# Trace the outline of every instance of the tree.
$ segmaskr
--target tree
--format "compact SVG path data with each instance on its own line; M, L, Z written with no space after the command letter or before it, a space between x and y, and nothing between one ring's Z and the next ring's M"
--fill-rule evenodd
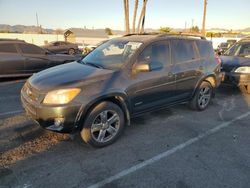
M125 19L125 23L126 33L129 34L130 33L129 18L129 0L124 0L124 9Z
M171 28L169 27L160 27L159 31L162 33L167 33L171 32Z
M142 27L141 27L144 16L145 18L146 7L148 0L144 0L143 5L141 12L141 13L138 23L137 29L137 33L142 33L144 28Z
M136 20L138 7L139 0L135 0L135 4L134 11L133 20L132 33L135 33L135 29L136 25L135 27L136 24Z
M108 35L113 35L112 30L109 28L105 28L105 33Z
M214 37L215 37L215 33L211 32L207 32L206 35L206 37L211 37L209 38Z
M198 26L194 26L191 28L191 32L194 33L199 33L199 27Z

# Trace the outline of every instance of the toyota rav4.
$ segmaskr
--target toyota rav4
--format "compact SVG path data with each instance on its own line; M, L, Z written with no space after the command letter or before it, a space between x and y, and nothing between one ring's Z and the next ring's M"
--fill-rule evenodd
M54 67L38 73L29 78L25 84L21 92L21 97L22 103L28 115L32 117L35 121L47 130L64 133L74 133L79 132L83 140L93 146L98 147L102 147L111 144L120 136L124 129L125 125L130 125L130 118L140 115L144 113L182 103L189 103L191 108L201 111L207 108L214 94L215 89L220 83L220 64L215 57L211 43L202 36L165 34L145 34L141 35L129 35L108 41L98 47L80 61Z

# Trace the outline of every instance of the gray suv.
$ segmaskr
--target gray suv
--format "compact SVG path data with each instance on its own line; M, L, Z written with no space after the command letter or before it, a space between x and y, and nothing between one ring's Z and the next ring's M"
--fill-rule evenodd
M24 86L21 92L22 103L28 115L32 117L39 124L46 129L53 131L64 133L74 133L79 132L84 141L96 147L102 147L113 143L121 134L125 126L130 124L130 119L150 111L157 110L181 103L189 103L191 108L200 111L206 109L214 95L215 88L220 84L220 63L216 60L211 43L204 38L199 36L179 35L143 34L145 35L129 35L119 38L111 40L101 45L81 60L79 61L55 67L41 72L31 77Z

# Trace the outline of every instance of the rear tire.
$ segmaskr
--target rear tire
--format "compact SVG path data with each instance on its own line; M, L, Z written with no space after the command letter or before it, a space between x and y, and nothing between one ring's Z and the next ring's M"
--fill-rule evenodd
M190 108L194 110L201 111L205 110L211 101L213 92L213 88L211 84L209 82L205 81L203 81L197 89L192 99L189 104Z
M103 147L111 144L117 140L117 139L122 133L124 129L125 120L123 112L119 106L111 102L101 102L93 108L87 116L82 129L80 133L82 140L94 147Z
M68 50L68 54L70 55L74 55L75 54L75 50L72 48Z

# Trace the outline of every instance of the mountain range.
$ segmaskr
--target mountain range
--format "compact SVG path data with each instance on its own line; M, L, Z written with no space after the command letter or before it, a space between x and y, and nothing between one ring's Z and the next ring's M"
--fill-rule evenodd
M42 31L42 33L52 34L56 33L60 34L64 33L62 29L52 29L42 28L35 26L16 25L13 25L13 26L6 24L0 24L0 33L37 33ZM118 30L112 30L113 34L117 34L120 35L124 34L124 31ZM235 30L233 31L246 32L250 32L250 27L247 28L239 30ZM148 32L158 32L158 30L156 29L146 28L148 29L144 29ZM226 29L218 28L214 28L212 29L208 29L208 31L211 30L219 30L224 31L222 30L229 31ZM184 29L178 28L180 29L173 28L172 31L181 31ZM105 29L97 29L98 31L103 30L103 33ZM69 28L72 29L81 29L79 28Z

